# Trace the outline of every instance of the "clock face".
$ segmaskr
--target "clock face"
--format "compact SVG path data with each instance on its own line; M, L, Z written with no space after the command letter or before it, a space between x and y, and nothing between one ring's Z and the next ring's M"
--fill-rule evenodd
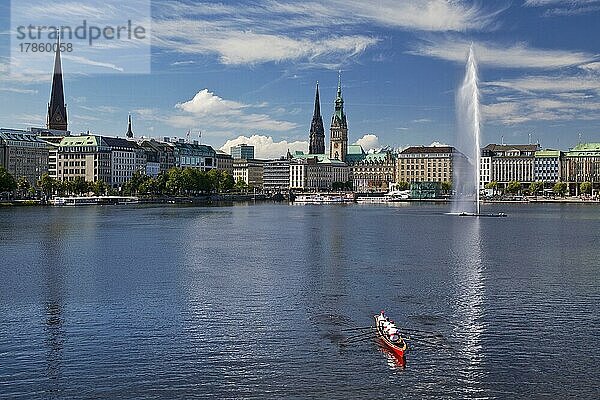
M336 142L334 145L335 148L338 148L339 146L338 142L337 144Z
M55 117L55 121L58 122L60 122L62 119L60 115L56 115Z

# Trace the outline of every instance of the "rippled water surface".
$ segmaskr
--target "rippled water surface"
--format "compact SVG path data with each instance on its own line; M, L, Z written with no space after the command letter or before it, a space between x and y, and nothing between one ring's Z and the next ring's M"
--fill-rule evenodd
M444 215L446 206L296 206L266 204L225 207L158 207L0 208L0 399L58 398L400 398L600 398L600 356L596 341L600 339L600 207L544 205L488 207L485 211L506 211L509 218L463 218ZM343 346L343 341L357 332L341 329L366 326L382 308L400 325L436 333L425 342L412 341L404 369L370 339Z

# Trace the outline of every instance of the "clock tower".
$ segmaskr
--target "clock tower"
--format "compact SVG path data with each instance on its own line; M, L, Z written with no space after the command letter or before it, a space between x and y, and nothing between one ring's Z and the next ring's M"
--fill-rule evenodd
M345 162L347 153L348 141L348 131L346 117L343 107L343 101L341 89L341 70L338 77L338 85L337 94L335 102L335 110L332 119L330 130L330 158L339 160Z

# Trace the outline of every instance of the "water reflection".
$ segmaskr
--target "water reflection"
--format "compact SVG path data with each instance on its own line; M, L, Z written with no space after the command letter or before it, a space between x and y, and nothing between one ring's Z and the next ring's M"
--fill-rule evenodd
M45 320L44 331L46 335L45 341L46 349L46 372L48 384L46 392L52 399L60 396L63 370L63 357L65 336L63 308L64 298L64 284L63 280L65 276L61 244L61 224L50 224L46 228L42 237L41 247L44 254L45 286L45 298L44 302Z
M455 318L453 332L453 340L459 344L458 356L462 364L459 368L462 383L460 386L471 396L483 393L483 355L481 341L481 337L484 330L482 319L484 311L483 307L485 292L485 281L483 275L484 270L480 229L481 220L477 218L453 218L453 229L452 246L450 253L456 300L454 307Z

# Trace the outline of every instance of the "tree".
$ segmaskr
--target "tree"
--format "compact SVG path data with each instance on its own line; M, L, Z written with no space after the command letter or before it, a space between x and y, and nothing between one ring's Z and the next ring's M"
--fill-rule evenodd
M27 194L31 186L27 178L22 176L17 181L17 186L18 194L22 199Z
M452 189L452 182L448 182L444 181L441 185L442 191L446 193L450 192Z
M76 176L73 181L69 181L70 187L70 191L74 194L79 195L90 192L90 182L86 181L84 177L80 176Z
M13 176L7 171L4 167L0 166L0 193L5 192L9 192L14 191L17 187L17 183Z
M516 181L510 181L508 184L506 189L508 193L515 194L519 192L521 190L522 186L520 182Z
M492 192L495 196L498 186L498 182L496 181L491 181L485 185L485 189L492 190Z
M584 194L591 194L592 190L592 183L587 181L580 183L580 192Z
M234 188L235 184L235 181L233 176L228 173L228 172L224 171L221 176L221 180L219 190L222 192L226 192L230 191Z
M239 177L234 186L235 189L240 192L246 190L248 186L244 180L242 179L244 178Z
M567 193L568 189L567 183L563 182L557 182L554 186L553 188L553 192L556 194L561 196L562 197Z
M59 187L58 186L57 182L54 178L50 177L48 173L44 173L41 177L38 183L38 185L41 189L45 196L47 198L53 195L55 190Z
M102 180L99 180L91 184L91 190L93 191L96 196L105 195L109 192L110 188L109 185Z
M544 187L544 183L540 181L535 181L537 182L532 182L529 187L529 191L531 195L533 195L537 196L537 195Z
M404 181L400 181L396 183L397 189L398 190L408 190L410 189L410 185L408 182Z

